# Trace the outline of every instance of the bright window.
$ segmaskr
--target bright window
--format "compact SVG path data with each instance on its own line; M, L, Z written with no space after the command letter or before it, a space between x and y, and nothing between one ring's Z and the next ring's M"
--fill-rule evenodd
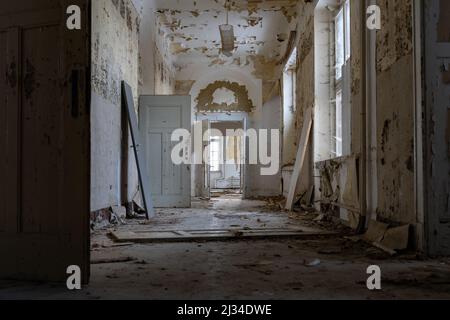
M284 97L284 109L289 110L293 113L296 109L296 72L297 52L296 48L295 48L286 64L283 75Z
M338 156L342 156L343 154L343 140L342 119L342 91L338 91L336 97L336 150L336 155Z
M345 62L344 57L345 53L344 36L344 16L342 8L337 15L335 19L335 56L336 60L335 64L336 72L336 80L341 80L342 76L342 68Z
M220 161L222 152L221 151L221 137L211 137L210 142L210 163L211 171L216 172L220 171Z
M335 17L335 41L334 45L335 51L335 86L334 90L335 94L335 102L336 106L335 111L335 154L339 157L343 155L343 145L344 141L343 136L343 121L347 121L343 117L343 112L344 108L349 108L349 101L343 97L345 97L344 91L348 93L347 87L350 82L349 79L344 79L350 74L345 72L346 68L348 68L351 55L350 24L350 2L348 0L343 3Z

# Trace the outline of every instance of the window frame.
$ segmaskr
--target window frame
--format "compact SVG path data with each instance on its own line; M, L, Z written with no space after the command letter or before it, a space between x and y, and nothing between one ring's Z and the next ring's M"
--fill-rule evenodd
M344 154L344 136L343 127L344 123L343 114L343 110L347 107L344 102L344 78L345 76L344 67L350 63L351 55L351 20L350 1L348 0L344 0L340 5L336 13L333 18L334 34L334 83L334 95L333 99L335 104L334 113L335 111L334 144L334 153L336 157L342 157ZM343 60L339 61L338 50L340 50L342 59ZM338 48L339 44L343 47ZM342 18L342 22L338 20ZM342 30L337 29L342 27ZM342 39L337 38L342 36Z

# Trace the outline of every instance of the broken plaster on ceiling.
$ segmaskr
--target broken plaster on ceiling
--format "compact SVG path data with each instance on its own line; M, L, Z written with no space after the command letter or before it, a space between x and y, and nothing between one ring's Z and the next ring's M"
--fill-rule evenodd
M248 67L255 77L262 79L273 79L273 62L279 59L285 52L287 43L286 34L295 27L295 22L297 15L297 0L253 1L246 1L242 0L232 1L229 16L230 23L235 27L236 48L231 58L221 54L221 44L219 30L219 25L226 22L226 12L223 1L215 0L191 1L167 1L161 2L156 10L157 18L157 25L160 35L169 43L170 53L178 71L193 65L213 67L218 66L231 66Z

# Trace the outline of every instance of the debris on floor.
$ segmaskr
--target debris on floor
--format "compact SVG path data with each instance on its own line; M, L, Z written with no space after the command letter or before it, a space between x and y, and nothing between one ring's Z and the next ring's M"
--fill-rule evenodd
M372 220L369 224L369 228L364 235L348 237L346 238L355 242L360 241L364 241L392 256L396 255L400 252L404 251L408 249L409 241L409 235L410 225L406 225L398 227L391 227L387 224Z
M311 267L315 267L320 265L321 264L321 260L317 259L314 260L310 262L306 262L305 260L305 266Z
M101 210L91 213L91 220L90 222L91 230L99 230L103 229L108 228L115 225L122 225L126 224L127 211L125 207L121 206L113 206L109 208Z
M246 239L295 238L308 239L316 237L335 236L336 233L306 228L266 228L262 229L245 227L240 229L226 229L182 230L173 230L155 231L149 230L121 231L119 230L110 232L110 236L117 242L134 242L141 243L164 242L209 241L222 241L240 239Z
M136 259L132 257L126 256L122 257L113 257L99 258L95 258L91 259L91 264L102 264L121 263L128 262L137 260Z

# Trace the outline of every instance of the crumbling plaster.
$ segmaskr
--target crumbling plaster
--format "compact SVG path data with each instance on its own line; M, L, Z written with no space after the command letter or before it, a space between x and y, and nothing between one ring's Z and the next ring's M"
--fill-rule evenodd
M380 0L376 2L382 9L382 28L377 34L377 117L378 193L378 219L395 222L416 224L417 219L414 207L414 104L413 68L412 9L411 0Z
M139 17L133 3L129 0L97 0L92 2L92 66L91 119L91 210L94 211L125 202L131 201L137 189L137 176L132 149L128 147L128 181L122 181L121 176L123 156L122 150L121 113L121 80L127 81L132 88L136 103L138 98L139 38L138 40ZM121 199L126 196L121 194L121 184L128 185L126 199ZM131 147L131 141L127 144Z
M296 93L296 101L295 126L291 137L285 137L286 140L283 145L283 190L285 191L289 188L290 177L292 173L292 167L295 162L300 136L302 130L304 114L308 107L313 107L315 103L315 79L314 56L314 16L315 3L308 1L299 1L297 8L298 15L297 26L297 37L296 42L297 48ZM298 194L302 194L308 191L313 183L313 175L312 171L313 167L312 154L312 139L310 139L307 149L306 160L300 175L301 177L297 191Z
M377 1L382 10L382 29L377 34L376 46L377 86L376 128L377 142L373 149L377 150L377 174L379 199L377 205L379 219L399 223L416 223L416 216L414 210L414 179L413 111L413 95L412 30L411 0ZM297 92L296 135L292 140L291 147L284 145L284 165L293 163L303 120L303 113L306 108L317 103L313 94L316 88L313 80L315 76L314 63L316 59L314 51L314 35L313 10L316 3L301 1L298 6L298 43ZM351 141L351 153L356 157L361 151L361 120L360 116L362 109L361 91L362 83L361 46L361 1L351 0L351 95L350 99L352 112L351 123L352 136ZM298 194L304 193L311 184L312 168L307 166L301 174L303 185L299 187ZM337 171L337 176L343 176ZM309 153L307 159L312 158Z
M221 54L221 46L219 34L219 25L225 23L227 16L225 1L207 0L181 2L168 0L168 1L155 1L158 31L169 45L174 63L179 70L192 65L208 65L209 67L234 66L245 68L263 78L272 77L274 68L284 54L287 44L287 35L290 29L294 28L295 19L297 14L296 7L297 0L255 1L231 1L228 16L230 24L234 26L236 41L236 48L231 58Z

